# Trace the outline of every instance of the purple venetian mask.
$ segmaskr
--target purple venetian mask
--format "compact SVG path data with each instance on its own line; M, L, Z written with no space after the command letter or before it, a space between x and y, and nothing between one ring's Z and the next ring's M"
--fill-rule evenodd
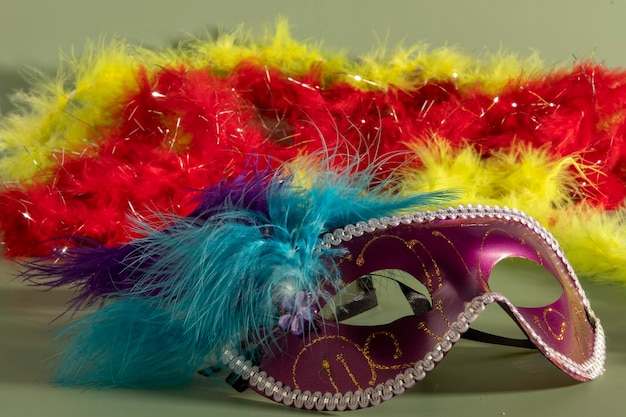
M415 314L378 326L355 326L342 323L337 317L325 320L312 295L299 293L296 299L283 303L284 313L276 330L278 347L263 356L257 365L227 349L223 356L224 362L252 388L275 401L300 408L324 410L344 410L372 406L399 394L427 375L462 336L473 332L468 328L489 303L497 303L507 310L527 336L526 343L536 348L555 365L573 378L583 381L591 380L602 374L605 357L604 333L572 269L554 238L534 220L514 209L478 207L455 208L375 220L347 226L323 237L319 245L346 249L346 254L336 263L346 287L380 270L400 270L415 278L428 293L414 307ZM522 258L544 267L563 288L560 298L548 305L530 308L514 305L505 295L490 290L489 278L496 264L507 258ZM409 290L405 293L410 301L420 295Z

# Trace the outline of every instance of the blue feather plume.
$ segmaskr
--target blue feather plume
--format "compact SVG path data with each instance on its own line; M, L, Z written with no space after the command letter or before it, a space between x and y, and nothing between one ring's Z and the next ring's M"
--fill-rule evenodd
M438 205L447 198L444 192L401 197L387 182L372 187L372 174L367 172L345 173L327 170L308 174L304 185L298 175L281 172L268 176L267 172L246 175L228 184L220 184L204 193L204 200L190 216L174 219L170 226L160 231L149 230L146 236L120 248L82 248L53 269L42 272L60 274L59 283L108 288L104 293L83 293L84 299L93 300L105 296L114 300L65 329L59 339L59 369L56 375L62 383L104 386L121 385L165 385L184 383L198 368L211 365L211 359L225 347L236 346L249 354L256 346L272 344L272 330L278 323L281 303L302 291L319 295L322 284L339 285L340 278L331 265L342 252L335 248L319 250L319 235L345 225L414 210L419 207ZM108 260L96 267L98 258ZM77 278L84 273L89 278Z
M79 384L101 388L118 387L157 387L182 385L189 382L197 369L201 368L205 361L204 350L190 343L191 339L184 334L184 330L176 320L172 320L167 310L159 310L140 299L118 301L105 306L62 329L55 339L55 348L57 352L53 377L59 383L66 386Z

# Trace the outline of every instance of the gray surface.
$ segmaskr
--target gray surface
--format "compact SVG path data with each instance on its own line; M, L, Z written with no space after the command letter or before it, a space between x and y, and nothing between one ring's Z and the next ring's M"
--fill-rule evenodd
M591 383L577 383L557 369L538 353L514 348L488 345L461 340L434 371L408 391L377 407L358 411L358 415L491 416L624 416L621 398L626 370L626 334L623 323L624 304L626 289L585 282L594 309L601 319L608 336L608 360L606 374ZM239 394L221 382L198 377L191 386L164 390L118 390L92 391L79 388L60 388L48 382L48 347L55 327L63 323L65 319L52 322L64 309L70 294L65 291L43 292L8 279L15 273L13 267L4 262L0 290L0 403L0 416L124 416L250 416L303 415L301 411L275 404L251 392ZM514 324L496 307L490 306L476 324L482 329L512 335ZM525 296L545 291L551 286L536 282L523 289ZM503 268L498 273L523 276L522 271ZM507 286L503 283L500 288L507 292ZM520 291L520 285L510 288Z

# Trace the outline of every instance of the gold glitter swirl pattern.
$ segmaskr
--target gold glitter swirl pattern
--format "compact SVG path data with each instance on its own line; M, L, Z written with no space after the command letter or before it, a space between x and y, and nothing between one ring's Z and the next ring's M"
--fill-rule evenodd
M364 254L372 244L379 240L384 239L395 239L400 241L410 250L414 253L413 247L417 241L415 240L410 240L408 241L398 236L389 234L382 234L384 235L375 236L364 245L361 251L356 260L356 265L362 267L365 263L365 259Z
M351 340L344 336L338 335L326 335L314 339L303 347L298 354L292 366L292 380L294 387L299 390L300 386L297 380L296 373L297 367L302 356L305 353L313 346L321 342L332 340L337 340L348 344L355 348L356 350L367 363L371 373L371 377L367 385L372 386L376 383L377 376L374 363L362 347L355 343ZM360 389L357 380L345 358L343 355L338 355L333 359L339 362L348 373L356 388ZM331 384L336 391L339 392L339 390L333 377L332 378L331 363L326 357L321 362L322 369L324 370L329 379Z
M546 336L551 337L558 341L563 341L565 332L567 328L567 320L564 314L560 312L552 307L546 307L543 311L543 321L538 316L534 315L533 320ZM554 314L560 317L562 320L558 331L555 331L549 323L548 320L548 314Z
M362 248L356 259L356 265L360 267L365 266L365 254L372 244L382 239L391 239L398 240L404 244L413 254L421 266L426 282L427 289L432 292L434 290L433 283L433 278L431 272L427 267L422 257L417 254L414 247L417 245L426 252L432 263L436 277L436 288L439 289L443 286L441 271L437 262L434 257L423 243L416 239L406 240L396 235L384 234L385 235L376 236L369 240Z
M299 390L300 386L296 376L296 372L300 359L310 348L319 343L331 340L343 342L356 349L350 353L359 353L359 357L351 356L350 359L364 359L368 366L370 371L370 379L366 381L366 385L371 387L375 386L378 377L377 370L392 370L405 369L415 365L417 361L412 361L405 363L389 365L383 364L376 361L372 358L371 351L371 345L374 340L380 337L386 337L390 340L394 347L393 359L398 360L403 356L398 337L391 332L385 331L376 331L369 335L363 346L361 346L344 336L336 335L328 335L319 337L313 340L303 347L297 356L292 366L292 379L294 388ZM335 392L341 392L333 375L332 366L333 363L339 363L345 371L356 389L363 390L362 384L351 369L348 359L345 355L340 353L331 358L325 358L321 359L321 366Z
M471 270L465 261L464 257L463 257L454 243L445 235L441 232L436 230L432 232L433 236L441 238L448 243L448 244L455 252L463 264L469 276L478 284L478 280L474 273L473 274Z

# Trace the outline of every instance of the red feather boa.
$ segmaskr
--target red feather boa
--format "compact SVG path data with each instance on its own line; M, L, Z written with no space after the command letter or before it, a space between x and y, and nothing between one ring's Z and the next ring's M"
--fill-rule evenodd
M518 141L550 149L555 158L577 154L585 163L582 199L608 210L621 206L626 194L624 127L626 104L626 73L588 63L522 82L514 79L496 96L482 91L479 85L460 89L454 83L432 81L405 91L397 88L360 90L344 82L323 80L314 67L306 76L290 76L253 62L245 62L227 75L214 74L210 69L166 68L152 74L145 70L139 72L139 88L111 105L118 110L112 125L94 126L89 146L79 154L58 154L59 165L42 172L29 184L7 185L0 195L0 214L7 256L49 254L51 239L60 236L86 237L108 245L124 243L133 237L129 215L151 217L154 212L185 214L194 208L190 203L198 190L239 173L252 155L270 155L275 166L294 157L326 149L353 155L379 156L393 152L392 165L411 157L407 143L418 141L425 147L435 134L457 147L471 144L487 158L491 150L504 149Z

